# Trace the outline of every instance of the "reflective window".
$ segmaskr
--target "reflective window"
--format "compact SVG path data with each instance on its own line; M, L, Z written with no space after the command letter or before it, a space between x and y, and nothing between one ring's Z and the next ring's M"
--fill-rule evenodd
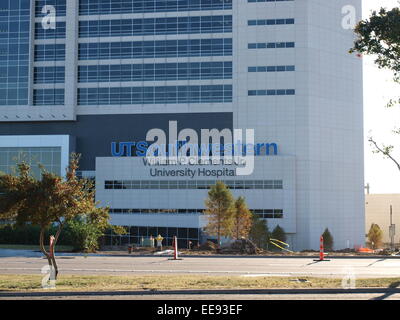
M193 11L194 10L215 10L232 9L232 0L150 0L80 0L79 3L80 15L114 14L127 13L161 12Z
M65 44L46 44L42 45L35 45L35 61L61 61L65 60Z
M283 219L283 210L281 209L250 209L251 212L259 217L259 218L264 219Z
M157 214L174 215L185 214L204 215L206 208L190 209L138 209L140 208L132 209L128 208L120 209L113 209L108 210L110 214L121 214L125 215L134 214L150 215ZM283 219L283 209L249 209L252 213L257 215L261 218L266 218Z
M295 67L294 65L291 65L287 66L254 66L248 67L248 72L285 72L295 71Z
M44 29L41 23L36 23L35 26L35 39L54 39L65 38L66 34L66 23L64 22L56 22L56 28L54 29Z
M102 240L102 244L110 246L117 246L130 244L143 245L143 241L152 237L153 239L159 235L163 236L162 246L172 246L173 236L177 236L179 248L187 248L195 246L199 243L201 230L196 228L161 227L153 226L128 226L124 228L127 230L127 234L121 235L115 234L111 229L106 232ZM157 245L156 240L153 245Z
M295 47L295 43L293 42L272 42L268 43L249 43L248 45L248 49L266 49L285 48L293 48Z
M112 105L135 104L166 104L189 103L232 102L232 85L201 85L196 86L174 86L152 87L120 87L98 88L78 88L78 105Z
M108 190L119 189L123 190L132 189L210 189L210 187L216 184L217 180L181 180L175 181L171 180L159 181L155 180L147 181L136 181L132 185L131 181L107 180L105 181L104 188ZM231 189L283 189L283 180L225 180L224 183ZM151 186L149 186L149 182L151 182Z
M40 170L39 165L43 165L46 170L59 175L61 174L61 147L0 147L0 172L8 174L15 174L16 164L22 161L27 162L31 167L33 175L38 179L40 176Z
M110 214L194 214L198 215L200 214L204 214L205 209L110 209Z
M232 56L232 38L216 39L202 39L180 40L139 41L135 42L107 42L85 43L79 44L79 60L117 59L149 58L168 57L182 57L205 56ZM64 54L65 56L65 47Z
M232 15L221 16L209 16L179 17L157 18L135 19L101 20L80 21L79 26L79 37L102 37L125 36L152 35L183 34L214 33L221 33L232 32Z
M66 1L68 0L36 0L35 5L35 13L36 17L42 17L46 15L46 13L44 14L43 15L42 10L46 5L50 5L54 7L55 7L57 16L65 16L66 14Z
M60 66L56 67L35 67L34 70L34 83L36 84L53 83L64 83L65 81L65 67L63 66Z
M78 82L113 82L136 81L151 81L174 80L194 80L217 79L232 79L232 62L192 62L190 63L181 63L137 64L94 65L83 66L79 66L78 73Z
M269 90L249 90L248 93L249 96L266 96L287 95L295 95L295 90L293 89L271 89Z
M30 29L30 0L2 0L0 3L0 105L28 105L28 100L29 73Z
M64 89L36 89L34 90L33 99L33 104L36 105L64 105Z
M252 20L248 20L248 26L257 26L264 25L262 26L269 25L275 25L290 24L294 24L296 19L290 18L287 19L270 19Z

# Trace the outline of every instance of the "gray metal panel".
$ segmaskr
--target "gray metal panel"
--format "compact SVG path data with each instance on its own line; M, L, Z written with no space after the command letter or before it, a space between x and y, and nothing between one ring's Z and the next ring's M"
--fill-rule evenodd
M233 129L233 117L232 113L180 113L178 114L136 114L102 115L90 115L78 116L76 122L16 122L0 123L0 140L2 135L47 135L64 134L75 137L76 149L70 151L75 151L82 154L81 163L81 170L95 170L95 158L111 156L111 142L144 141L147 131L154 128L159 128L168 132L168 121L174 120L178 121L178 131L187 128L195 129L200 135L200 129L210 129L215 128L220 130L226 128Z

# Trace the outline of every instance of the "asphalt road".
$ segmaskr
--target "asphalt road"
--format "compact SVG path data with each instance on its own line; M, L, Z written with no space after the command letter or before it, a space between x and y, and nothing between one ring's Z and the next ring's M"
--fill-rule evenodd
M400 257L384 259L368 258L332 258L331 261L315 262L312 257L308 258L250 257L183 257L183 260L173 261L167 257L109 256L97 256L67 255L58 257L60 272L67 274L87 274L122 275L145 274L197 274L220 275L239 275L252 277L263 276L307 276L340 278L346 275L353 275L357 278L400 277ZM39 255L41 254L26 256L6 256L0 254L0 274L40 274L42 268L48 262Z
M307 289L223 289L181 290L159 291L152 292L148 291L104 291L82 292L61 292L57 291L35 292L0 292L0 300L196 300L225 300L229 301L236 300L400 300L400 289L396 288L371 288L349 289L315 289L309 288Z
M366 294L293 294L271 295L253 294L255 295L243 295L239 294L235 295L185 295L151 295L153 296L145 295L136 295L132 296L126 295L121 296L117 295L83 296L56 296L48 297L44 296L28 297L28 300L150 300L196 300L194 301L203 300L224 300L228 301L239 300L400 300L400 294L386 295L388 294L364 293ZM27 297L0 297L0 300L26 300Z

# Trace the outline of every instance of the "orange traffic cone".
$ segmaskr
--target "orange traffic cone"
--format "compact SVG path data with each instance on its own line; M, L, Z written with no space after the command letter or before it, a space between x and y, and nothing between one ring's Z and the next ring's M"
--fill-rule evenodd
M322 235L321 234L320 241L320 245L319 260L313 260L316 261L331 261L326 259L325 260L324 245L323 240L324 240Z
M178 243L177 238L178 237L174 236L173 241L174 255L172 259L169 260L183 260L177 256L180 254L178 252Z

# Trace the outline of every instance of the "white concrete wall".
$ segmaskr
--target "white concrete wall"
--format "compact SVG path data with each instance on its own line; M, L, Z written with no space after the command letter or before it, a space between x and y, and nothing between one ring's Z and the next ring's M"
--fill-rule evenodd
M342 7L350 4L356 8L357 18L361 18L361 0L346 1L297 0L292 2L263 2L250 4L245 1L239 1L233 12L238 26L235 30L235 84L234 125L239 128L255 128L257 141L274 141L278 143L280 154L296 156L297 233L294 239L296 249L310 248L318 249L320 235L327 226L335 237L335 248L347 248L348 239L351 247L363 244L364 211L363 206L363 125L362 92L362 62L357 56L348 54L354 38L353 32L342 28ZM247 97L247 89L296 89L296 96L266 97ZM296 49L247 50L248 42L264 42L295 41ZM247 73L247 66L296 65L296 72L266 73ZM295 18L295 25L263 26L247 26L247 19Z
M149 175L151 168L174 170L176 169L189 168L193 170L202 169L214 169L229 168L233 166L173 166L144 166L142 158L113 158L96 158L96 199L101 201L101 205L121 209L137 208L150 209L173 209L178 208L201 209L205 208L204 202L207 197L208 190L195 190L191 189L177 190L154 189L134 190L104 190L104 181L109 180L192 180L186 177L153 177ZM284 219L268 219L269 228L273 228L278 224L284 228L288 233L296 233L296 219L295 162L293 157L270 156L272 157L257 157L253 174L249 176L238 176L233 178L240 180L283 180L283 189L259 190L252 189L244 190L232 190L235 197L244 196L250 209L283 209ZM206 220L198 215L170 214L112 214L112 222L121 225L154 226L201 227L205 226ZM217 180L212 177L196 177L193 180ZM220 180L233 180L232 177L224 177Z

